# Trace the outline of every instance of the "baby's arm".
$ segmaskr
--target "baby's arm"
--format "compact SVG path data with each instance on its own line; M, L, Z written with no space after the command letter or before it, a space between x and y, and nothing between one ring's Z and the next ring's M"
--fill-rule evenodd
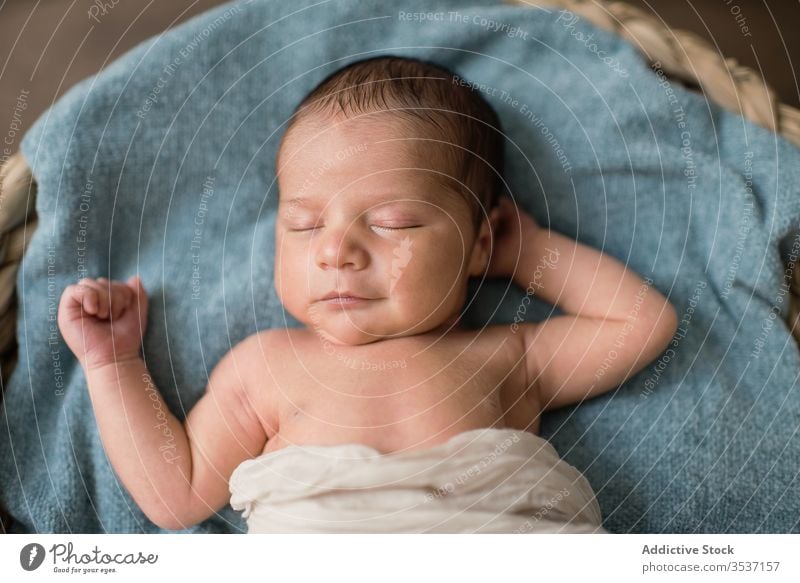
M69 286L64 292L59 310L59 325L66 340L83 367L102 442L113 468L142 511L158 526L169 529L186 528L205 519L224 506L230 498L228 479L238 464L261 453L268 436L249 399L245 361L253 355L254 336L236 345L217 365L211 374L206 392L182 423L169 411L138 352L146 321L146 294L140 284L128 284L130 290L118 287L108 294L108 281L83 280L83 285Z
M674 307L659 291L613 257L551 230L541 228L520 208L518 218L510 199L505 198L501 215L514 217L507 224L516 235L506 233L497 250L520 259L515 271L511 265L514 281L533 295L559 306L567 315L551 317L540 323L519 323L519 330L523 335L528 383L537 390L542 409L554 409L596 396L617 387L652 361L667 347L677 328L677 317Z
M189 412L183 424L171 414L150 377L142 359L113 364L97 369L85 369L90 394L104 448L116 472L139 506L152 522L165 529L187 528L204 520L227 504L230 497L228 482L233 471L242 461L259 456L267 440L266 434L247 396L247 390L236 364L242 368L245 350L240 342L212 370L205 393Z

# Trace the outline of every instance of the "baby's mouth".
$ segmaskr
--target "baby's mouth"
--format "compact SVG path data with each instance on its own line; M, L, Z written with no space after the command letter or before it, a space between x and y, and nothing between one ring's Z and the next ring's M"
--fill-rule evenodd
M322 301L332 304L354 304L359 302L370 301L365 298L356 297L352 296L337 296L339 297L328 298Z
M347 307L353 307L366 305L367 303L378 298L363 297L353 293L352 292L332 292L321 298L318 301L324 305Z
M327 294L320 299L320 301L341 298L370 299L372 299L365 296L352 292L348 290L342 290L340 291L332 291Z

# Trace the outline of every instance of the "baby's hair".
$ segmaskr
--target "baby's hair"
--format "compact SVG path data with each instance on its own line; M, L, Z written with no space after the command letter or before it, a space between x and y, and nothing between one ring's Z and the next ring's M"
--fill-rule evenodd
M320 82L298 105L288 123L283 140L295 124L310 116L320 114L330 116L341 114L347 117L383 111L387 111L411 124L414 129L427 137L435 130L437 143L434 149L445 168L443 172L448 178L437 176L462 195L472 209L476 228L485 214L495 206L503 190L504 139L500 120L492 107L470 83L440 65L417 59L390 55L359 60L335 71Z

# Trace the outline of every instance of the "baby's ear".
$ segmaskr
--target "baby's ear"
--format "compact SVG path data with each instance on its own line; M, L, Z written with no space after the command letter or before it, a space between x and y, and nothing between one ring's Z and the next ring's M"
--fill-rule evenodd
M480 277L484 275L489 263L493 246L493 241L495 237L499 223L499 210L496 205L488 214L488 219L485 215L481 220L473 247L468 272L470 277Z
M499 205L495 205L489 212L489 222L491 227L491 231L492 237L496 237L498 229L500 222L500 215L501 211Z

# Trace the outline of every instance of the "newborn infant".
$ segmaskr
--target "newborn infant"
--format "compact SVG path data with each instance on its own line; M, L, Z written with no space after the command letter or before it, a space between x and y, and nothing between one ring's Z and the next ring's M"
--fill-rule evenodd
M84 370L103 445L117 474L147 517L164 529L189 528L230 503L247 518L249 532L603 532L597 503L586 479L537 434L542 413L610 391L658 357L677 330L675 309L657 290L613 258L539 225L502 191L503 133L493 108L466 82L432 63L397 57L381 57L353 63L325 79L299 104L282 138L276 161L279 191L274 286L286 310L305 327L264 330L238 343L214 368L205 393L182 422L167 409L141 358L140 348L147 322L147 296L141 280L84 279L64 290L58 310L59 329ZM522 321L470 330L460 324L470 277L506 277L525 289L520 314L533 295L559 306L564 314L537 323Z

